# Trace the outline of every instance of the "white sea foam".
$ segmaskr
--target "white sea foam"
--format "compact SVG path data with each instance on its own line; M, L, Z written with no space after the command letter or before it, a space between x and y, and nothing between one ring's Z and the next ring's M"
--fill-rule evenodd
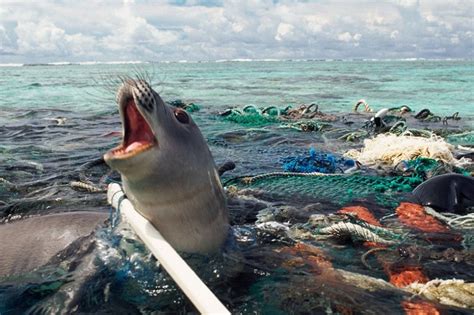
M7 63L1 64L0 62L0 67L21 67L25 65L21 63Z
M130 64L145 64L150 62L135 60L131 60L133 61L86 61L74 63L72 64L85 65L87 66L92 65L102 65L100 64L111 65Z
M112 65L121 64L139 64L146 63L148 62L140 61L136 60L138 61L111 61L104 62L102 63Z
M83 65L96 65L101 63L97 61L85 61L83 62L79 62L76 64Z
M60 66L71 65L74 63L65 61L61 61L59 62L53 62L47 63L47 65L56 66Z

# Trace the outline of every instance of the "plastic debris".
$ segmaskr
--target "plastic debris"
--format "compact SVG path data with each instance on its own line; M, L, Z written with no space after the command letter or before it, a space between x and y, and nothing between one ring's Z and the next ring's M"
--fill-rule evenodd
M313 147L309 151L309 155L302 155L294 157L287 157L282 159L283 164L283 168L285 171L292 172L308 173L312 172L329 173L344 172L344 170L354 166L355 165L355 161L334 155L330 153L317 152Z

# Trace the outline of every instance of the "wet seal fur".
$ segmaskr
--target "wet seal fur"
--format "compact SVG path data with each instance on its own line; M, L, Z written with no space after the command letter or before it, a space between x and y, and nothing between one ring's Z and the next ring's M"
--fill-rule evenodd
M126 79L118 90L117 99L123 126L123 143L106 153L103 158L109 166L121 174L124 191L136 210L152 223L176 250L194 253L208 253L218 251L226 240L229 229L228 212L224 193L215 164L206 142L198 127L185 110L167 105L146 81Z
M109 213L80 211L73 212L61 213L32 217L0 225L0 272L0 277L10 275L28 272L48 263L54 257L60 252L65 249L79 239L85 237L94 233L95 229L106 221Z

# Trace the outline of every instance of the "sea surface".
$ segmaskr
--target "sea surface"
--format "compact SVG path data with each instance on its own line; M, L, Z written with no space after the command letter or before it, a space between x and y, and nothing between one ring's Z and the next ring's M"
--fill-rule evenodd
M107 205L105 193L92 193L71 187L71 182L88 180L98 185L120 180L119 176L110 172L106 166L95 162L108 150L120 142L121 125L114 94L124 77L145 77L166 102L180 100L197 104L201 110L191 113L209 144L217 165L230 160L236 163L236 169L223 175L224 182L235 176L282 170L284 158L308 153L309 148L339 156L349 149L362 147L362 141L345 142L321 132L306 133L283 127L279 124L252 125L235 123L220 116L224 110L252 104L260 108L317 103L322 113L354 118L353 128L360 128L373 114L350 114L357 100L365 99L373 110L408 105L415 113L427 108L440 118L459 112L460 121L449 120L449 127L439 122L415 127L429 129L449 129L451 133L467 133L474 127L474 62L469 60L405 60L377 61L308 60L304 61L245 61L154 63L100 63L40 65L0 65L0 220L7 222L32 215L81 210L110 212L112 224L97 233L96 257L97 271L89 277L82 276L80 269L66 271L50 266L20 277L0 279L0 314L37 313L48 314L69 307L73 296L80 300L73 306L86 313L187 313L196 311L125 224L116 222L114 211ZM253 192L243 196L229 196L229 204L238 251L221 257L185 257L233 313L279 314L344 312L351 308L357 313L403 313L401 302L405 297L389 291L371 293L339 283L307 262L304 268L294 273L287 270L301 265L310 255L313 259L320 254L306 250L295 254L294 242L302 240L326 253L334 266L351 272L388 280L381 267L370 269L360 261L367 248L350 244L310 240L300 235L292 236L283 232L290 226L308 223L310 215L331 213L353 202L340 194L324 200L315 195L298 198ZM473 282L473 266L440 264L430 269L432 277L455 277ZM384 205L377 204L381 199L363 199L382 217L394 213L393 203L403 198L395 195ZM70 265L79 266L82 258L66 257ZM447 312L465 312L457 308L444 307ZM322 185L321 196L333 187ZM276 225L261 225L267 221L279 221Z
M423 60L401 61L266 61L186 63L110 64L66 65L0 66L0 108L33 109L65 109L76 112L100 112L111 109L113 97L113 92L106 90L118 75L132 75L137 72L148 72L165 99L180 99L197 102L208 107L217 108L240 105L255 104L260 106L293 104L317 102L324 109L332 111L348 111L358 99L365 99L374 109L404 105L408 105L416 112L426 107L439 114L451 114L455 111L473 115L474 94L473 90L474 74L474 62L470 60L436 61ZM91 99L91 95L100 97Z

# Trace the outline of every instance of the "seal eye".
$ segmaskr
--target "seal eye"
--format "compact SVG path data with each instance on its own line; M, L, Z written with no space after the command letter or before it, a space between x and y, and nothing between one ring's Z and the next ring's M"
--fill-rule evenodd
M182 123L184 124L188 124L189 122L189 118L188 114L184 111L179 109L176 109L174 113L177 120Z

